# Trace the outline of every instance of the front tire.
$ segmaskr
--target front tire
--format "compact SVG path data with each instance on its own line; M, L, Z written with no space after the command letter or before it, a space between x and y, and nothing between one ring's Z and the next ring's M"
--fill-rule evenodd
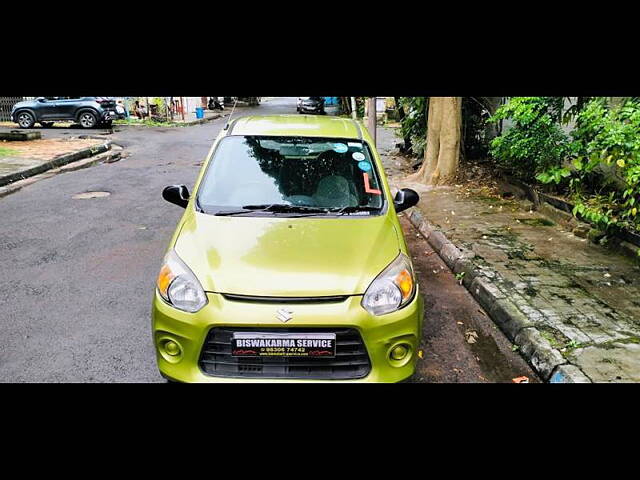
M78 122L82 128L88 129L93 128L97 125L98 121L97 117L94 113L89 111L85 111L80 114L78 118Z
M24 129L33 127L35 123L35 119L34 115L27 111L23 111L25 112L20 112L17 116L17 122L20 128Z

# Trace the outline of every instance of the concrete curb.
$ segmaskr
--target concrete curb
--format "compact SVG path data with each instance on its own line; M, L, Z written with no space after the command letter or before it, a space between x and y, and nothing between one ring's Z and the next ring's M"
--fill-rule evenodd
M24 170L0 177L0 196L3 196L3 190L2 188L12 183L38 175L49 170L51 170L85 158L94 156L107 151L111 148L111 141L106 141L105 143L81 150L76 152L55 157L50 161Z
M456 246L440 231L427 220L423 216L419 209L414 208L408 216L409 220L455 274L463 274L462 283L485 310L496 324L514 344L518 346L521 354L544 381L552 383L591 383L590 379L577 367L568 363L559 350L553 347L550 343L537 329L534 322L526 315L490 280L498 274L488 269L480 268L473 263L473 252L465 251Z
M190 122L185 122L183 125L189 126L202 124L210 122L218 119L228 115L228 114L224 113L226 114L215 114L215 115L208 118L201 119Z
M222 118L229 115L227 112L220 114L215 114L212 116L188 122L174 122L167 126L168 128L181 127L191 126L203 124ZM149 126L142 124L114 124L112 128L126 128L133 127L156 128L162 128L162 126Z

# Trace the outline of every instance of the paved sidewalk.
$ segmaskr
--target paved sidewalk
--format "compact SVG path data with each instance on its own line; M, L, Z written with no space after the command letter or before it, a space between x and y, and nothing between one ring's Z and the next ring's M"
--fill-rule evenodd
M70 162L91 156L108 150L109 146L102 139L43 139L24 141L12 141L0 142L0 187L8 184L43 172Z
M418 208L411 212L410 218L466 286L544 379L553 382L640 382L640 267L637 261L580 238L531 209L531 204L503 198L489 185L468 184L434 188L403 182L402 177L410 171L409 162L398 154L394 144L400 141L389 128L378 127L378 144L385 163L389 167L392 185L417 189L421 197Z

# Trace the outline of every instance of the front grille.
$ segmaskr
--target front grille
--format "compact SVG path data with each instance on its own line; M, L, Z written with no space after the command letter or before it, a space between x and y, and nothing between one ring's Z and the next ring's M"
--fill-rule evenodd
M216 327L211 329L204 343L199 362L201 370L208 375L226 377L324 379L353 379L365 377L370 371L371 367L366 348L358 331L354 329L344 328L244 328ZM231 352L231 341L234 332L295 333L336 333L336 356L332 358L280 357L232 357Z
M316 304L325 303L339 303L345 301L348 297L347 295L335 296L293 297L277 297L255 296L231 294L223 294L221 295L226 299L232 301L256 303L276 303L280 304L284 303L289 304L305 304L312 303Z

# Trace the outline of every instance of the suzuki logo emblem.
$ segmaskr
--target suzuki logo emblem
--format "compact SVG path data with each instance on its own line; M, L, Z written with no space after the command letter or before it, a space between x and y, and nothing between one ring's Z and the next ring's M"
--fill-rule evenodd
M293 312L287 309L283 308L282 308L276 311L276 318L282 322L285 323L289 321L293 318Z

